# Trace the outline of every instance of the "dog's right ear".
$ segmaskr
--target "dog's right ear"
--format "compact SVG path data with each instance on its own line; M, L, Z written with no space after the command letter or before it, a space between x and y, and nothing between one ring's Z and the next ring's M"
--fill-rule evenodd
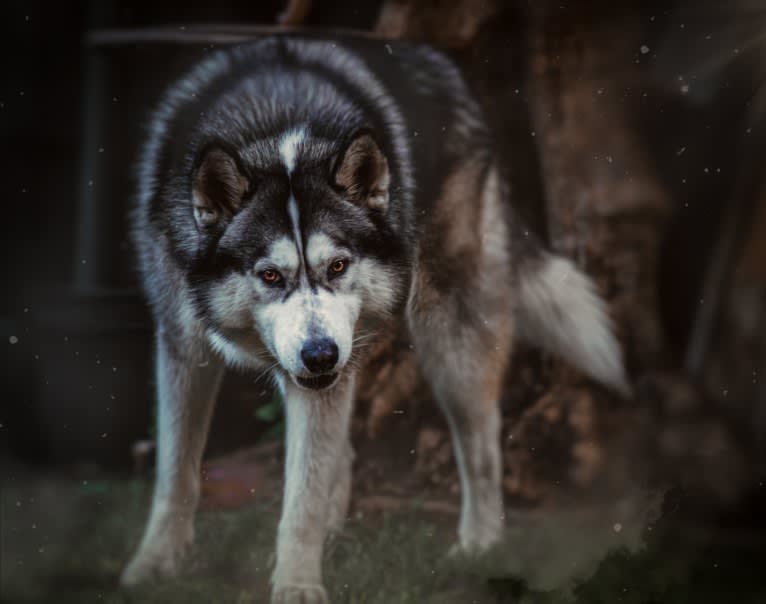
M390 176L387 159L374 139L369 133L364 132L356 136L341 155L334 170L334 180L336 185L344 189L349 200L355 203L385 212L388 208Z
M225 151L216 147L205 150L193 177L193 203L195 220L199 228L209 228L224 220L228 220L240 207L249 182L240 171L235 159Z

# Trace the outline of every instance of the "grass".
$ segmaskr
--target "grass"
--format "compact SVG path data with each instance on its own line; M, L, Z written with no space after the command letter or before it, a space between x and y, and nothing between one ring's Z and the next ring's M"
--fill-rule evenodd
M333 602L353 604L435 603L598 604L698 604L732 602L743 604L766 602L766 584L761 573L766 564L762 541L720 542L713 538L683 539L673 529L646 531L645 509L639 506L631 510L618 506L581 513L571 510L537 513L535 519L516 523L505 545L479 559L447 559L444 555L452 540L453 524L417 511L376 514L351 520L344 532L327 545L324 576ZM4 486L1 500L0 600L6 602L208 603L267 602L278 508L275 503L257 502L235 511L199 513L197 525L197 543L180 578L133 590L118 589L117 576L137 542L149 501L149 485L141 480L76 481L60 479L29 480ZM624 522L617 531L616 516Z

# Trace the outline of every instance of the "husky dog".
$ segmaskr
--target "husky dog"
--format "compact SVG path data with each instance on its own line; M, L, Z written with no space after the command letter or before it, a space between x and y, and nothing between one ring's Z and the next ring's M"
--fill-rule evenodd
M140 187L133 225L144 283L156 323L157 395L159 400L157 477L150 518L138 551L121 576L124 585L175 572L181 552L193 539L193 518L200 491L200 461L224 365L270 372L284 399L287 429L284 501L278 533L272 602L327 602L321 578L322 546L328 531L340 527L348 509L353 451L348 440L356 371L364 359L363 343L399 318L406 321L419 361L451 428L461 480L463 501L458 530L460 549L483 550L498 540L503 528L499 398L515 334L557 352L599 380L624 393L627 389L620 348L592 282L569 261L545 251L514 217L481 111L453 63L431 48L392 41L275 36L216 52L170 89L156 112L141 160Z

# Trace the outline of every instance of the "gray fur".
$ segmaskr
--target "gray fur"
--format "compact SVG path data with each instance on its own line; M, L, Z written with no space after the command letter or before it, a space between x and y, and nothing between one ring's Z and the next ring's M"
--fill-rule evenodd
M285 493L271 602L327 602L321 578L322 547L326 531L339 528L348 510L353 453L348 435L357 368L364 363L366 346L396 319L407 322L422 369L451 426L464 499L458 532L461 549L484 550L500 537L504 520L499 439L502 384L516 330L559 353L616 389L626 390L619 349L605 311L590 282L570 264L513 235L521 230L509 204L507 188L495 166L490 137L478 106L456 68L443 56L424 46L361 39L327 40L280 36L218 51L171 88L156 111L142 157L134 231L144 286L157 325L159 422L158 475L150 519L140 547L121 578L128 585L176 570L180 555L193 537L192 515L199 495L199 463L223 364L269 373L284 396L287 422Z

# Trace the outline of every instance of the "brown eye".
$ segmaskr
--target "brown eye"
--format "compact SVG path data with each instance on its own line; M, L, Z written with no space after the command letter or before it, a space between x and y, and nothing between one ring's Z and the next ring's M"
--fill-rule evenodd
M282 277L281 277L280 273L273 269L266 269L260 273L261 279L266 283L270 285L274 285L280 281Z
M331 276L336 276L342 274L347 268L347 262L342 259L338 259L333 261L330 267Z

